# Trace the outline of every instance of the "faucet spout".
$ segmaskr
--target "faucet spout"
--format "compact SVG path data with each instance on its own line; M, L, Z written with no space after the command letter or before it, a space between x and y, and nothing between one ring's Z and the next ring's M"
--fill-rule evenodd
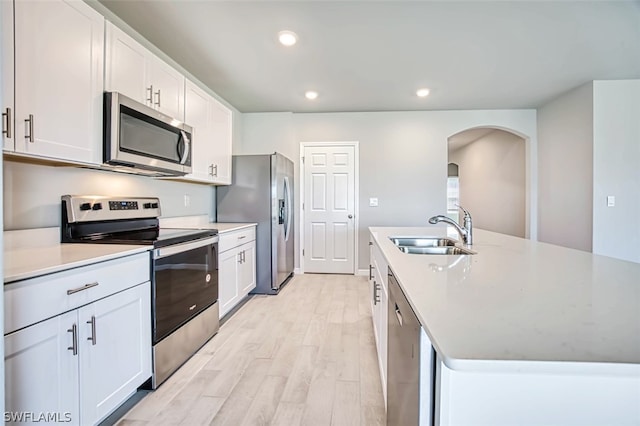
M473 241L472 234L472 221L470 213L466 210L460 206L459 206L464 213L464 226L461 226L449 217L442 215L437 215L432 217L428 220L430 224L436 224L442 222L446 223L454 227L460 235L463 242L467 245L472 245Z

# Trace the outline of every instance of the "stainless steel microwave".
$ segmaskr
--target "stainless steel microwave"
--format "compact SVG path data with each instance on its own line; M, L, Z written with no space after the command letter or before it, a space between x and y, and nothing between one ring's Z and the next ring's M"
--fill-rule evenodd
M193 129L181 121L163 114L147 106L116 92L104 92L104 132L103 156L105 165L126 171L137 173L160 176L177 176L191 173L192 155L191 143Z

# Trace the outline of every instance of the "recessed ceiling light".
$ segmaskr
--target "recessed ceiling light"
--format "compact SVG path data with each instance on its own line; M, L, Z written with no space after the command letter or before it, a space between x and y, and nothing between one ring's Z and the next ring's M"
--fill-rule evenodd
M286 30L284 31L280 31L278 34L278 39L281 44L285 46L292 46L296 43L298 38L296 34L295 33L291 31Z
M314 91L308 91L305 93L305 97L310 100L313 100L317 98L318 96L318 92Z
M419 97L425 97L429 95L430 91L428 88L422 88L418 90L417 89L416 95Z

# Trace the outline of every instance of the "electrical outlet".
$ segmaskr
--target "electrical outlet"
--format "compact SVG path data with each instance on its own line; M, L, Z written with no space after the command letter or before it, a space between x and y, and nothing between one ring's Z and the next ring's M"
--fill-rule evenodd
M190 196L189 194L185 194L184 197L184 206L186 207L190 207Z
M615 196L607 196L607 206L610 207L614 207L615 205Z
M378 198L369 198L369 206L372 207L377 207L378 205Z

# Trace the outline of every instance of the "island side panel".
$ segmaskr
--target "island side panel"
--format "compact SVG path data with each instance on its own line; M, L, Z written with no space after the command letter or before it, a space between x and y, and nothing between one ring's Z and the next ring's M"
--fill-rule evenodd
M505 373L451 370L438 358L437 369L436 425L444 426L475 425L508 426L517 425L521 426L558 425L567 426L640 425L640 377L623 375L530 373L509 372Z

